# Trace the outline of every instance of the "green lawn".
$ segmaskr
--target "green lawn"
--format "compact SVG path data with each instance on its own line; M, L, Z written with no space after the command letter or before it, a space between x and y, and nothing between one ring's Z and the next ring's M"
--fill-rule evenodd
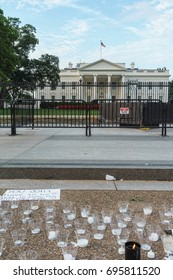
M55 116L62 115L66 116L68 115L76 116L74 115L85 116L86 114L86 110L67 110L59 109L61 110L53 109L34 109L34 115L42 116L46 115L47 116ZM16 115L32 115L32 110L26 109L16 109ZM10 108L4 109L1 108L0 111L0 116L7 115L11 115L11 110ZM90 114L92 115L96 115L98 114L98 110L90 110Z

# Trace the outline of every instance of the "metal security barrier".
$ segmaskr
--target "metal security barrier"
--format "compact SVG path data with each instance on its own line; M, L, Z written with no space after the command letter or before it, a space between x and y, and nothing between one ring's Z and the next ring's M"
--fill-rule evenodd
M0 128L11 127L11 121L12 115L11 104L8 100L4 99L0 99Z
M131 99L117 99L113 100L109 99L96 99L89 102L82 100L73 100L71 99L63 101L60 99L56 99L52 101L52 99L34 99L30 100L16 100L10 103L5 100L0 101L3 106L0 110L0 127L11 127L11 135L16 135L16 128L22 127L41 128L85 128L85 134L91 137L91 130L97 128L114 128L129 127L133 128L140 127L146 127L150 128L157 127L162 127L162 135L165 136L166 134L167 121L169 120L169 126L173 122L172 113L173 108L172 103L166 105L161 100Z
M165 104L164 109L164 113L163 124L163 128L162 135L165 136L167 135L167 129L169 128L173 128L173 100L170 100Z
M153 100L139 99L141 100L135 99L118 99L114 100L106 99L100 99L91 101L98 105L99 109L93 114L89 110L89 121L88 125L89 135L91 135L91 129L96 128L112 128L129 127L133 128L140 127L146 127L150 128L157 127L162 127L163 129L164 123L163 124L164 116L164 103L159 100Z

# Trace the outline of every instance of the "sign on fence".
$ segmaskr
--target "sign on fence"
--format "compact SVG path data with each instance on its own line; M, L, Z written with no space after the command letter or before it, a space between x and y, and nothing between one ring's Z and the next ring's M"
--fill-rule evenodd
M127 114L125 115L129 114L129 108L127 107L120 107L120 114Z

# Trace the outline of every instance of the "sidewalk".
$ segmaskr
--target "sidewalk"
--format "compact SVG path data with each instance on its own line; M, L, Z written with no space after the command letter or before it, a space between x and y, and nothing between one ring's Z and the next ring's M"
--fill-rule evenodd
M173 191L173 181L169 182L163 181L107 181L99 180L101 181L83 180L37 180L21 179L17 179L8 180L0 179L0 190L13 189L49 189L72 190L97 190L102 191L100 190L108 191L112 190L119 191L123 191L127 190L132 191Z
M84 129L49 128L35 129L25 128L17 129L17 136L10 136L10 128L6 129L0 128L0 179L35 179L68 180L104 180L107 173L113 176L118 180L154 180L173 181L173 130L170 129L168 137L161 137L161 128L144 131L138 129L126 128L92 129L92 137L86 137Z

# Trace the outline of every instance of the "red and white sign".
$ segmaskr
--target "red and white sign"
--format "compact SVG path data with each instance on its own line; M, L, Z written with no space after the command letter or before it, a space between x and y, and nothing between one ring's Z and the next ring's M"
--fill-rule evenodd
M121 107L120 110L120 114L129 114L129 108L127 107Z

